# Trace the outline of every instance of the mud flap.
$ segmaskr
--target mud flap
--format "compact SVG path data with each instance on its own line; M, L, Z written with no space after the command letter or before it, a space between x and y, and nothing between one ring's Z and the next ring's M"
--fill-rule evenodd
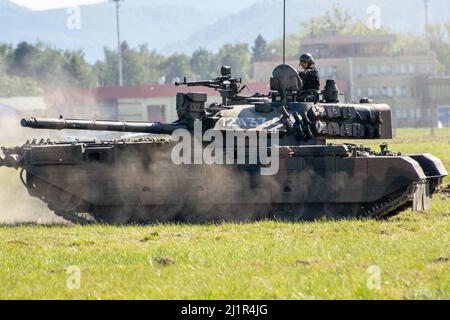
M425 211L429 210L430 206L429 204L430 202L430 192L429 183L427 182L425 183L421 183L417 184L416 188L416 192L414 193L413 200L413 211L417 212L420 211Z

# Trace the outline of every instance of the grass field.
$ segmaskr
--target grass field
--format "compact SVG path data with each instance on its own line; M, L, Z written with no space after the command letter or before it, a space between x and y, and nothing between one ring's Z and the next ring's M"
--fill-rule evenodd
M431 211L424 213L406 212L387 221L320 221L312 223L287 223L268 221L244 224L125 226L69 226L59 225L45 226L33 224L0 227L0 299L76 299L291 299L450 299L450 194L442 193L433 198ZM396 139L390 143L391 149L405 153L430 152L442 159L450 169L450 135L431 137L419 130L398 130ZM0 175L5 200L25 201L11 181L9 174L2 169Z

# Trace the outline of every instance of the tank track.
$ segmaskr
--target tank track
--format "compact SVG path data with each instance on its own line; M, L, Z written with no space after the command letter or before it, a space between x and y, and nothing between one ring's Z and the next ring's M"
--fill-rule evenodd
M289 221L302 220L313 220L319 218L326 217L331 218L384 219L397 215L411 207L413 196L417 188L417 183L396 192L378 201L368 204L361 204L355 214L351 214L354 210L355 204L347 204L344 208L340 207L340 212L346 214L339 214L334 210L333 205L327 205L328 209L326 214L321 216L319 212L313 212L314 210L323 211L324 207L317 204L306 205L302 204L278 205L272 206L271 209L261 207L261 210L268 213L261 216L259 209L250 210L258 213L257 215L245 214L246 211L242 205L232 206L232 211L238 213L235 218L232 214L227 216L239 220L240 216L239 212L243 210L247 221L262 219L270 217ZM132 218L119 221L107 216L103 217L94 213L94 207L60 189L46 184L46 187L38 194L29 189L30 194L39 198L47 204L48 208L58 216L72 223L83 225L98 223L127 223L131 222L144 223L153 222L151 210L151 207L148 208L148 219L141 219L135 222ZM208 215L201 214L197 215L188 208L185 208L186 212L192 213L192 218L182 214L174 220L198 222L206 222L201 219L211 221L224 221L223 216L208 213ZM61 203L61 199L65 199L65 202Z
M358 215L362 218L385 219L399 214L407 209L411 207L412 197L417 189L417 185L411 185L399 191L369 205L363 206L360 214Z
M411 207L412 197L416 189L416 185L412 185L374 203L361 205L360 210L354 215L347 215L339 216L339 218L374 219L386 219L397 215ZM58 209L49 202L47 207L54 212L57 216L61 217L70 222L77 224L84 225L98 223L127 223L131 222L138 223L149 223L154 222L151 218L151 210L149 207L149 219L134 221L133 219L117 221L100 217L96 217L91 213L92 209L87 209L88 212L81 210L64 210ZM265 215L266 218L270 216L290 221L304 220L304 216L298 214L293 206L281 205L274 206L272 212L291 212L288 214L273 214ZM198 218L204 215L196 215L193 212L193 219L187 216L179 216L174 220L203 223L213 221L227 221L220 216L211 215L204 219ZM253 218L245 219L246 221L259 220L264 216L259 216L259 218ZM332 213L325 216L331 219L338 216ZM348 205L349 213L352 209L352 205ZM236 212L240 212L237 208L245 206L237 206ZM239 220L239 213L236 219ZM315 220L311 219L306 218L306 220ZM300 207L297 204L297 209ZM319 216L316 218L323 218Z
M92 224L99 223L99 221L91 215L88 213L79 213L67 212L56 210L52 210L57 216L63 218L63 219L75 224L82 225L87 225ZM49 209L51 210L50 207L49 205Z
M20 174L20 178L22 182L31 196L38 198L46 204L49 210L53 211L58 216L72 223L84 225L96 222L96 220L88 213L89 209L89 205L82 200L58 188L47 183L41 179L28 174L25 180L23 176L25 170L22 170Z

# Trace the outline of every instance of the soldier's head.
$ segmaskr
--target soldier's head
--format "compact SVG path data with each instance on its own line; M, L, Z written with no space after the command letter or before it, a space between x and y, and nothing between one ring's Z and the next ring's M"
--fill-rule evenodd
M302 68L306 69L311 67L315 65L315 62L313 56L309 53L303 53L302 55L301 53L300 59L299 57L300 62L299 64Z

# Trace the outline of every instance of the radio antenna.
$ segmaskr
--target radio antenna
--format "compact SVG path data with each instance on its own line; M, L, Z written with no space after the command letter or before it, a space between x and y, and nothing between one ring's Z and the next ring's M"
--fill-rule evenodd
M283 46L282 52L283 56L283 98L282 100L283 106L286 106L286 0L283 0L283 42L282 40Z

